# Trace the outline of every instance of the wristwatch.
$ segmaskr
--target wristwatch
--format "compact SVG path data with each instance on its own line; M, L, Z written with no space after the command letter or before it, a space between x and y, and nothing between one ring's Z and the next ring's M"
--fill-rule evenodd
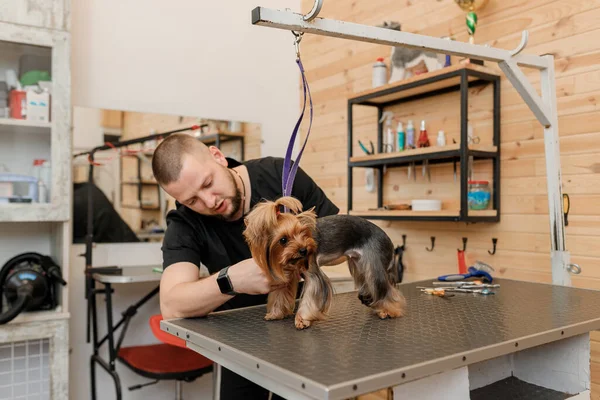
M240 294L234 291L233 285L229 277L228 273L229 265L220 271L217 278L217 282L220 289L221 293L234 296Z

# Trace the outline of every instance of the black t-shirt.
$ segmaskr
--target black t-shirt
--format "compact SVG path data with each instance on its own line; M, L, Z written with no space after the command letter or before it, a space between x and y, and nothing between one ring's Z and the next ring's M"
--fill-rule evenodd
M236 221L228 222L212 217L199 214L178 203L177 209L169 212L167 216L167 227L162 247L163 257L163 269L177 262L191 262L199 267L201 263L206 266L212 275L227 266L232 265L251 257L251 253L243 235L244 225L243 217ZM283 158L265 157L244 162L249 174L251 189L251 208L262 200L276 200L282 196L282 180ZM314 207L318 217L336 214L340 211L316 184L302 169L298 168L295 178L291 195L300 200L305 211ZM268 295L251 295L241 294L234 297L216 310L244 307L265 303ZM230 169L240 165L236 160L228 159Z

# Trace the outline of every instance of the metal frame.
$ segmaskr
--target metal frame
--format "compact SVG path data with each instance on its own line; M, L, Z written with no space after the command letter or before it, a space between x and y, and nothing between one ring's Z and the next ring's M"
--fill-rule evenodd
M427 161L431 164L461 161L460 201L461 207L459 216L393 216L369 215L368 219L426 221L461 221L474 223L479 222L498 222L500 217L500 77L466 68L444 73L421 80L399 85L349 99L348 104L348 210L352 210L353 198L353 167L376 167L378 171L377 207L383 207L383 168L405 165L418 161ZM353 106L358 105L368 106L377 108L379 122L385 108L406 102L447 93L460 90L461 136L460 148L456 150L444 150L433 153L417 154L409 156L398 153L398 158L391 158L363 161L350 161L353 155ZM481 85L491 83L493 87L493 143L497 148L497 152L492 152L477 150L470 150L468 146L468 131L467 127L468 117L468 88ZM469 156L475 159L491 159L493 163L493 208L498 211L496 216L468 216L468 160ZM460 78L459 84L411 96L379 103L371 100L392 94L456 77ZM380 154L383 148L383 123L378 122L377 147ZM469 83L469 76L479 78Z
M570 255L565 246L564 218L562 193L558 125L554 72L554 57L550 55L539 55L520 54L527 44L528 33L524 30L520 45L514 50L507 50L405 32L329 19L319 18L315 12L311 21L306 21L303 15L289 11L285 11L256 7L252 12L252 24L291 31L297 33L307 33L391 46L398 46L429 51L497 63L508 79L519 93L544 128L549 214L552 276L554 284L571 286L570 273L580 274L581 269L578 265L570 263ZM539 70L541 75L542 93L541 99L519 67L527 67Z

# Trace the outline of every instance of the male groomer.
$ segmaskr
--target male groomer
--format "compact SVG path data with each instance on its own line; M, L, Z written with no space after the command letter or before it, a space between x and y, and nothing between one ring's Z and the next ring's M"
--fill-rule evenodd
M263 199L274 200L282 196L282 181L283 159L270 157L246 161L242 163L226 158L220 150L214 146L208 147L188 134L175 134L166 138L155 150L152 162L153 173L160 186L177 201L177 209L167 214L167 227L162 248L164 270L160 285L160 307L164 319L204 316L212 311L244 307L266 303L268 293L275 288L254 261L243 236L244 223L243 218L255 204ZM319 217L336 214L340 211L307 174L299 167L291 194L302 202L304 209L314 208ZM268 399L269 391L222 367L220 395L222 400L237 399ZM211 274L209 278L199 279L199 267L201 263L207 267Z

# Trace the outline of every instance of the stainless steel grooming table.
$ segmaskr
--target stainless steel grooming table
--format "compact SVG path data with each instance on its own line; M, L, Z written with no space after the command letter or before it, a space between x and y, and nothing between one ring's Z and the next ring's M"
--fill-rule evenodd
M455 293L454 297L442 298L422 293L417 286L431 286L431 280L399 285L408 302L407 316L399 319L380 320L358 301L356 291L336 295L329 319L302 331L296 331L292 317L281 321L264 321L265 306L213 313L204 318L162 321L161 329L186 340L189 347L227 368L288 399L345 399L393 386L395 393L409 392L422 383L418 398L427 399L424 389L432 391L431 398L473 398L487 390L503 390L502 380L521 378L524 385L533 384L551 391L559 398L568 398L575 393L589 399L589 332L600 328L600 292L563 286L499 279L494 280L502 286L492 295ZM467 380L466 392L455 378L462 369ZM450 383L438 384L433 379L441 379L449 373L455 374ZM463 395L448 395L455 389ZM543 398L554 398L546 393Z

